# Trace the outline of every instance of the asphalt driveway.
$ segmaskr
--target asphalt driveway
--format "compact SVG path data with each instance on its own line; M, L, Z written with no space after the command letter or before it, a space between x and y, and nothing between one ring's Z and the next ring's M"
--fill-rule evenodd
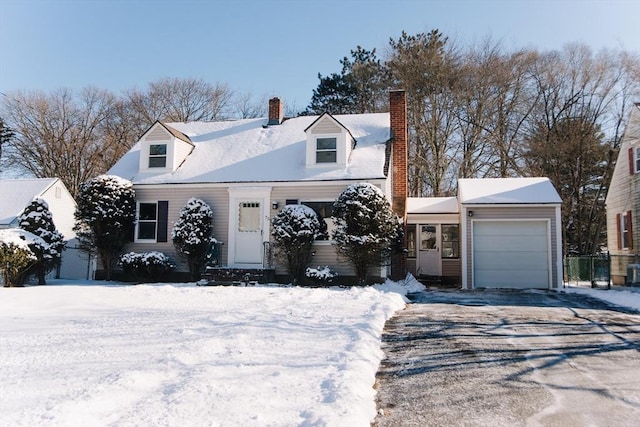
M377 396L378 416L374 424L378 426L587 426L640 426L640 313L615 307L583 295L540 291L427 291L414 296L415 302L387 322L383 339L384 358L377 376Z

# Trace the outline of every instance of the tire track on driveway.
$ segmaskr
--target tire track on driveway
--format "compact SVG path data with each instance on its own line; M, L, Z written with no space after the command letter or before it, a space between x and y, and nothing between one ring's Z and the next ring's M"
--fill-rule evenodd
M377 377L377 402L379 414L375 421L375 426L459 426L464 425L527 426L635 425L640 417L640 316L632 311L620 309L582 295L537 291L429 291L414 296L416 301L386 323L382 346L386 356L382 362Z

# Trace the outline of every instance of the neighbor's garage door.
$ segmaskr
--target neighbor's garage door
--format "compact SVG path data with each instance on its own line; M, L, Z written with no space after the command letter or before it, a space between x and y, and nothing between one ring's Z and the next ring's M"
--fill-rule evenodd
M547 230L548 221L473 221L473 257L474 287L521 288L542 288L547 289L549 285L549 234Z

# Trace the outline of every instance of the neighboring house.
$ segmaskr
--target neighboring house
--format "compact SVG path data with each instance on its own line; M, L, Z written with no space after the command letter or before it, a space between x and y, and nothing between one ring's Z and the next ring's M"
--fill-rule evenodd
M35 178L33 179L6 179L0 180L0 228L18 228L18 217L32 200L37 198L44 199L47 203L57 230L64 236L67 246L62 255L60 270L49 274L53 277L69 279L88 279L88 270L89 259L87 254L79 250L75 232L73 231L76 203L64 184L59 178Z
M615 168L613 173L606 200L607 234L608 249L611 256L611 267L612 281L614 285L633 284L640 284L640 228L638 224L640 217L640 102L633 107L622 141Z
M460 285L465 289L480 288L530 288L549 289L562 287L561 199L548 178L491 178L487 179L458 179L458 197L432 198L410 198L408 202L408 270L418 277L439 278L443 281Z
M171 231L181 209L191 196L201 198L214 209L214 238L224 243L220 255L221 266L260 269L269 267L270 219L286 204L304 204L310 206L324 219L331 231L331 206L340 193L351 183L366 181L380 188L390 201L394 210L407 224L407 257L393 257L391 269L383 268L375 275L402 278L408 271L419 277L441 277L463 288L485 287L554 288L562 285L562 258L560 236L560 199L548 180L539 178L517 179L460 180L458 198L407 198L407 134L405 91L391 91L390 96L390 113L306 116L284 119L279 98L269 100L269 118L219 122L169 123L156 122L108 173L133 181L138 208L135 240L126 249L137 252L156 250L167 254L183 272L187 267L177 257L171 241ZM354 274L351 267L337 255L330 241L315 241L313 265L329 265L343 277Z

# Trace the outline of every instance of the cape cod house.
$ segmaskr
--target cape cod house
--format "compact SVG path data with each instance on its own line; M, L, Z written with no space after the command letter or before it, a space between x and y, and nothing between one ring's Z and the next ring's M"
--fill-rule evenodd
M460 188L488 189L486 198L466 196L467 190L454 199L407 199L407 137L406 96L404 91L390 91L390 113L306 116L284 119L282 102L277 97L269 100L269 118L217 122L167 123L155 122L108 173L132 180L136 194L138 215L134 242L126 249L138 252L158 250L178 262L170 237L171 230L182 208L190 197L200 197L214 209L214 238L224 243L220 251L220 264L225 267L260 269L269 267L270 219L286 204L305 204L314 209L325 221L331 231L331 205L349 184L366 181L380 188L391 203L394 210L407 224L407 256L395 257L390 268L383 268L373 276L403 278L408 271L417 276L447 277L456 284L467 288L496 286L552 288L561 285L561 269L558 265L561 255L558 242L559 198L548 181L483 180L479 183L461 184ZM481 258L475 247L483 238L479 229L491 234L483 247L498 248L498 258L518 247L522 249L529 233L540 234L544 247L543 260L522 271L530 272L542 268L533 280L516 274L515 285L505 268L500 278L479 268L488 257ZM328 265L342 277L353 275L351 266L337 255L330 241L315 241L313 265ZM521 243L511 247L501 225L509 225ZM542 185L546 189L544 201L526 194ZM521 253L520 264L527 264L532 257ZM501 263L494 257L492 266Z
M619 153L607 195L606 202L607 236L608 249L611 255L611 276L613 284L618 285L631 284L640 285L640 227L636 226L640 215L640 103L636 103L633 107L623 137Z

